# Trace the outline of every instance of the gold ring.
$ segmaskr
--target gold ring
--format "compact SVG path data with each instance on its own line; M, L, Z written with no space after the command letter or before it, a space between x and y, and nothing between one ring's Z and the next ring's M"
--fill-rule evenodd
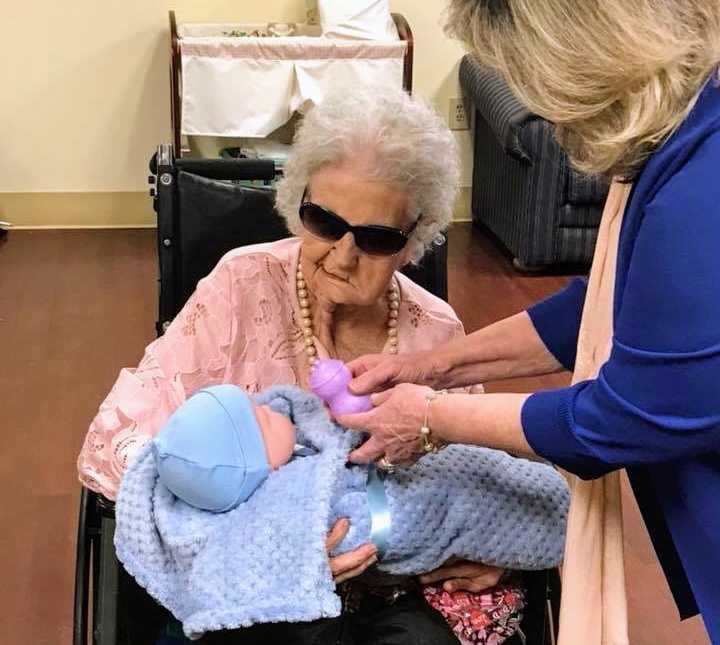
M381 469L387 472L393 472L396 466L388 460L386 456L382 456L377 462L377 466Z

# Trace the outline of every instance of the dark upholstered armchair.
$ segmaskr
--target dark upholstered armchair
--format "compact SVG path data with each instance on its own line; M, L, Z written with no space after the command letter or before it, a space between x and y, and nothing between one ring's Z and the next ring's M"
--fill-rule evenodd
M460 83L474 114L474 167L472 185L472 210L474 223L485 227L504 244L513 256L517 267L529 269L564 263L589 263L592 258L598 226L608 187L605 180L579 173L570 167L567 157L555 141L552 125L523 107L496 73L483 67L470 55L466 55L460 65Z

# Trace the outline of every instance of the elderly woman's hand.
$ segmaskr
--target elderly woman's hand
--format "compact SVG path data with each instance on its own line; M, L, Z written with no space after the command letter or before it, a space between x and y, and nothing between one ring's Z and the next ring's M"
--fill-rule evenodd
M377 562L377 548L372 544L366 544L352 551L334 557L330 556L331 551L339 545L348 533L350 522L346 519L340 519L334 525L327 537L326 546L329 558L330 568L336 584L360 575L368 568Z
M401 384L389 390L372 395L373 410L359 414L338 416L337 421L345 427L365 431L372 435L364 444L350 454L349 460L354 463L369 463L383 457L390 463L396 465L408 465L413 463L424 454L420 429L422 425L426 403L426 396L432 389L422 386L407 384Z
M504 573L504 569L467 561L457 561L444 565L429 573L419 576L421 584L434 584L443 581L443 589L448 592L459 591L479 592L497 585Z

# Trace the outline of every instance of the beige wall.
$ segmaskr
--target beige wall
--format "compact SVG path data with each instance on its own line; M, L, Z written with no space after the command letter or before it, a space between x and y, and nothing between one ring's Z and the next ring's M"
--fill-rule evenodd
M141 200L129 198L128 193L142 193L146 187L146 161L158 142L169 139L168 56L167 10L173 7L181 20L303 20L305 0L251 0L164 1L127 0L98 3L90 0L7 2L0 9L0 83L4 89L0 109L0 218L30 225L129 225L153 223L150 210L139 207ZM445 39L439 26L445 0L392 0L392 9L406 15L416 35L414 90L433 102L444 116L448 113L448 98L458 96L457 65L462 53L460 46ZM458 132L465 168L462 185L470 185L470 141L468 132ZM79 217L73 218L73 201L78 200Z

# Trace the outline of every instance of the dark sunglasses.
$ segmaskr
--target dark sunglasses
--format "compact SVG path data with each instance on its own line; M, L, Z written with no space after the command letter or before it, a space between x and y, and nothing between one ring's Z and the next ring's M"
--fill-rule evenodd
M400 252L406 245L410 236L418 224L420 217L416 220L408 231L379 225L369 225L353 226L336 214L306 199L307 189L305 189L299 211L299 215L305 229L315 236L330 241L338 241L350 231L353 235L355 244L360 250L369 255L380 256L391 256Z

